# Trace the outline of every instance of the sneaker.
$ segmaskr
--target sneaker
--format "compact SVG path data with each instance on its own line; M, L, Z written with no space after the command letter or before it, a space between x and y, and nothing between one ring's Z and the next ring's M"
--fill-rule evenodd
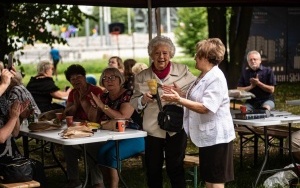
M82 187L82 183L78 180L71 180L63 187L66 188L81 188Z

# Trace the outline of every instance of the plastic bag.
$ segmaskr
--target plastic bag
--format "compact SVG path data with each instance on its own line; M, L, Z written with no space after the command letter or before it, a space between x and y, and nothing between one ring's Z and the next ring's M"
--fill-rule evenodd
M292 170L288 170L288 171L277 172L277 173L271 176L265 180L263 185L264 185L265 188L278 188L276 187L288 188L289 186L290 180L291 180L297 177L296 173ZM294 165L292 164L289 165L283 168L287 168L294 167ZM298 164L297 165L298 167Z

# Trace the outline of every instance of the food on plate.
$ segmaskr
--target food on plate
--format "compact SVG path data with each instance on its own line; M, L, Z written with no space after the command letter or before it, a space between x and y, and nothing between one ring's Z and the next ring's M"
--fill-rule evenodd
M60 133L60 137L61 136L64 138L77 138L88 137L93 135L93 132L91 128L84 126L71 126L73 127L69 127Z
M91 122L87 122L87 125L86 126L93 129L99 129L100 128L100 124L99 123Z
M85 121L87 122L81 122L81 126L85 126L90 128L93 129L99 129L100 128L100 124L98 123L93 122L89 122Z

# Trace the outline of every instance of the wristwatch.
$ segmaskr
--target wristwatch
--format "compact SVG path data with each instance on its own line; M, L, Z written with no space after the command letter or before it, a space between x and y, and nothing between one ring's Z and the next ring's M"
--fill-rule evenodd
M108 110L109 108L109 106L108 105L104 105L103 111L104 110Z

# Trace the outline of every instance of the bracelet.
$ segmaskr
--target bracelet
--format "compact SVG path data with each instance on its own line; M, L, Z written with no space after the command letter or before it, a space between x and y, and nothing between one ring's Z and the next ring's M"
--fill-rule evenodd
M108 105L104 105L103 110L108 110L109 109Z

